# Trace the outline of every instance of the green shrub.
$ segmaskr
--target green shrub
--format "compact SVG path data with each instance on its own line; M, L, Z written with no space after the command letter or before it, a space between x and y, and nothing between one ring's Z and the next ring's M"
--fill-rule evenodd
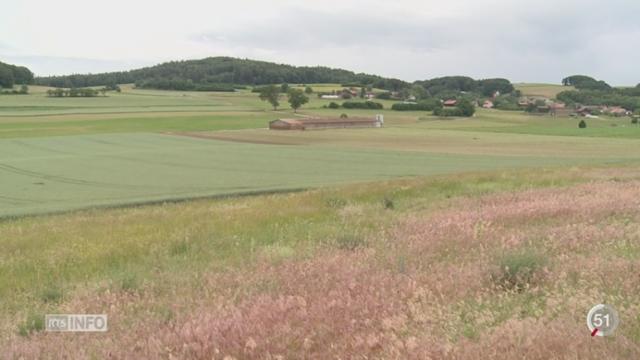
M23 323L19 325L18 330L18 334L22 336L28 336L35 332L42 331L44 328L44 315L36 313L29 313Z
M361 235L356 233L350 232L345 233L341 234L337 237L336 242L339 249L344 250L348 250L352 251L365 246L366 242L365 238Z
M343 112L340 116L341 119L347 119L348 117L348 115L344 113Z
M497 285L506 290L510 290L521 291L525 290L536 283L540 277L540 272L547 264L547 258L534 250L528 249L522 249L503 254L498 260L498 264L499 270L492 275L492 279Z
M390 197L385 197L383 200L383 207L386 209L391 210L395 208L395 204L393 200L394 199L388 198Z
M328 207L336 209L342 208L347 205L347 201L345 199L332 197L326 200L325 203Z
M581 120L578 125L579 128L582 129L587 128L587 124L586 124L585 120Z
M390 100L392 98L392 94L389 92L383 92L385 93L380 93L376 95L375 96L376 99L386 100Z
M457 106L456 106L464 117L470 117L474 115L475 113L475 106L469 101L465 99L461 99L459 100L458 101Z
M62 287L55 284L50 284L41 292L40 296L41 300L45 303L57 303L61 301L63 297L63 292Z
M120 290L124 292L132 293L136 292L139 288L140 287L139 280L135 273L127 273L120 279L119 284Z
M446 117L459 117L463 116L462 112L459 108L455 107L451 108L439 107L435 109L434 109L433 113L435 116Z
M175 241L170 247L169 250L169 254L172 256L177 256L182 255L188 252L190 245L186 240Z
M235 92L235 90L239 88L239 87L232 84L220 84L211 83L207 84L203 84L195 85L193 90L197 91L218 92ZM242 89L241 86L240 89Z
M332 109L336 109L340 108L340 105L334 102L332 102L327 106Z
M383 104L375 102L369 101L361 102L351 101L347 101L342 104L342 108L349 109L372 109L379 110L384 108Z

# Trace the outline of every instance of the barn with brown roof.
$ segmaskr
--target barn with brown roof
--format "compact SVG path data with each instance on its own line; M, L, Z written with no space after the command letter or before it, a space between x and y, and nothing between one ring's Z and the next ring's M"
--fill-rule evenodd
M296 119L280 119L274 120L269 123L269 128L272 130L301 130L324 129L349 128L378 128L382 126L382 120L380 117L374 118L355 117L351 118L318 118Z

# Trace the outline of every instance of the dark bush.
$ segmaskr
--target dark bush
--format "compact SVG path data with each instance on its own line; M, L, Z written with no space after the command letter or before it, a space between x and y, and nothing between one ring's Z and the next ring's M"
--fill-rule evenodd
M233 92L236 90L236 86L235 86L231 84L199 84L201 85L196 85L194 88L195 91L200 91L221 92Z
M459 108L455 107L448 108L444 107L439 107L433 110L434 115L442 117L459 117L463 116L462 112Z
M346 109L373 109L377 110L382 109L384 108L383 104L375 102L370 101L360 102L351 101L347 101L342 104L342 107Z
M31 312L27 314L26 318L23 323L19 325L18 330L19 335L24 336L29 336L34 333L44 330L44 321L45 315L38 313L33 313Z
M338 209L345 207L347 205L347 201L345 199L332 197L325 200L326 205L331 208Z
M383 200L383 207L388 210L392 210L395 208L395 204L393 200L394 199L388 198L390 197L385 197Z
M434 109L433 113L437 116L444 117L468 117L472 116L475 112L475 106L469 101L465 99L460 99L455 107L443 107L440 105Z
M578 125L578 127L582 129L587 127L587 125L585 121L583 120L581 120Z
M459 99L456 107L460 110L462 116L469 117L473 116L475 112L475 106L469 101L465 99Z
M540 280L542 275L541 271L548 263L547 258L543 255L531 249L525 249L512 251L502 255L498 260L498 264L499 270L491 276L495 284L504 289L508 290L521 292L536 284Z
M340 105L338 103L332 102L327 106L332 109L336 109L340 108Z
M348 232L341 234L337 237L336 242L338 248L342 250L348 250L352 251L366 246L366 239L360 234L353 232Z
M382 93L375 95L375 98L383 100L390 100L392 98L392 94L389 92L385 92L383 93Z
M79 88L63 89L57 88L59 89L51 89L46 92L49 97L95 97L99 95L100 91L92 88Z
M428 101L421 101L417 103L399 103L393 104L391 109L397 111L433 111L439 105L436 100L430 100L432 101L426 100Z

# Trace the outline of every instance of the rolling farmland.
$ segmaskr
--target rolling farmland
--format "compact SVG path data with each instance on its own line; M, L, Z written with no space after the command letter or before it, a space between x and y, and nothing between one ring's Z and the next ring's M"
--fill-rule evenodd
M226 195L291 190L347 183L460 172L538 166L550 166L637 160L636 154L628 150L636 145L640 129L621 126L614 128L596 125L581 134L573 126L573 120L528 119L519 113L483 112L476 118L456 121L420 120L418 115L384 112L388 119L385 128L369 130L332 130L312 132L277 132L262 130L268 120L283 114L265 111L264 105L248 92L238 94L184 93L126 89L124 93L105 98L77 99L55 99L43 97L42 92L22 97L4 97L13 103L0 106L0 171L4 180L0 192L0 217L70 210L95 206L109 206ZM305 112L327 114L321 105L327 103L316 98ZM595 142L608 149L605 153L593 146ZM559 139L554 133L568 136Z
M2 140L0 144L0 170L3 180L3 187L0 193L0 216L31 214L101 206L134 204L220 195L246 194L262 192L292 190L345 183L392 179L398 177L444 174L473 170L520 167L535 164L562 164L562 160L549 162L542 157L521 157L413 152L403 152L388 150L309 146L299 147L256 144L199 139L190 137L143 133L122 135L92 135Z
M584 330L584 308L601 301L614 302L625 319L637 317L638 284L634 277L619 277L623 271L636 272L640 246L637 236L640 129L625 119L589 119L588 129L577 129L576 119L527 116L518 112L481 110L471 119L442 119L423 112L326 109L328 101L312 98L298 116L359 116L386 115L384 128L280 132L266 130L269 119L295 116L286 106L275 112L248 90L232 94L141 90L125 87L121 94L89 99L52 99L44 96L45 88L36 88L32 95L0 97L0 310L0 335L9 357L46 358L48 353L69 354L82 358L137 357L217 358L219 354L253 358L269 353L297 359L310 352L325 358L343 354L385 357L521 358L529 354L542 358L558 355L638 357L640 329L628 320L611 341L595 343ZM42 331L44 313L109 313L110 337L56 337ZM509 268L529 267L526 278L510 277ZM515 346L522 338L534 338L529 345Z

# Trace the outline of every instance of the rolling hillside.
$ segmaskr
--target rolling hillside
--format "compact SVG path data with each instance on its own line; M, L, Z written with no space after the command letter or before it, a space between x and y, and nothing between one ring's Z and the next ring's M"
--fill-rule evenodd
M204 59L166 62L158 65L129 71L82 75L78 74L63 76L41 77L36 79L36 84L59 87L76 87L99 86L114 84L136 83L140 87L173 89L178 90L193 90L194 85L217 84L255 85L282 83L346 83L371 84L378 88L391 89L399 88L407 84L401 80L384 78L379 76L353 72L347 70L324 67L302 67L259 61L226 57L212 57Z

